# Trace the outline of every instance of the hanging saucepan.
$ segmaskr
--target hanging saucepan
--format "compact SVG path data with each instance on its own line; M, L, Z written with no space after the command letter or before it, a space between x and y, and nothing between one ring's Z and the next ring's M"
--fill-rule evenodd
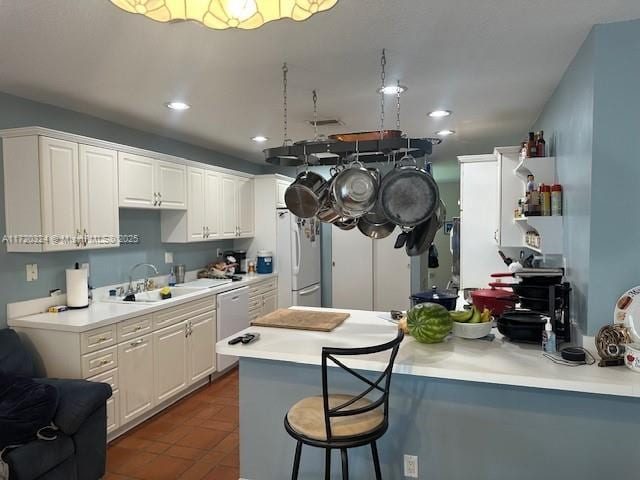
M333 223L335 224L334 225L342 230L348 231L353 229L356 228L357 224L359 223L359 219L356 218L344 217Z
M438 231L444 224L446 216L446 208L443 202L439 199L439 204L434 215L428 220L422 224L418 225L415 229L408 234L405 249L408 256L419 256L426 252L432 244Z
M331 198L334 208L345 217L360 218L373 208L378 197L379 183L378 178L356 161L336 175L331 185Z
M372 210L368 212L358 220L358 228L364 235L374 239L382 239L387 237L392 234L396 227L394 223L389 221L384 215L379 203L377 201Z
M389 220L404 229L411 228L426 222L434 213L439 204L439 190L437 184L431 175L422 169L418 169L414 157L407 156L398 162L393 170L384 177L381 184L379 195L382 208L385 215Z
M326 181L321 175L307 170L300 173L295 180L287 189L285 193L285 203L288 209L296 216L302 218L312 218L317 214L320 208L322 198L327 185Z
M321 205L316 217L322 222L331 224L341 219L343 215L333 206L332 195L332 190L331 186L336 176L340 172L340 167L332 167L330 171L331 175L331 179L327 182L327 186L324 191L323 196L321 199Z

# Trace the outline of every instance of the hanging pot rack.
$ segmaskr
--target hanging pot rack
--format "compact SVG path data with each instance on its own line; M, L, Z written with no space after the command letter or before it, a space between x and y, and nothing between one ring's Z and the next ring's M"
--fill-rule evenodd
M356 137L355 140L324 138L319 137L317 126L317 91L313 89L314 135L313 140L304 140L292 143L288 135L288 97L287 93L288 79L288 68L285 62L282 67L283 77L283 145L263 150L267 163L277 166L285 167L307 165L336 165L342 163L346 157L356 155L358 160L363 163L373 163L396 160L407 155L415 157L426 157L432 153L432 147L441 143L441 138L407 138L401 134L400 125L400 83L397 81L396 108L396 130L387 131L384 126L385 114L384 89L386 82L386 53L383 48L381 60L380 117L379 138L373 139L369 136L366 140L362 140L362 134L345 134L350 138ZM366 132L372 134L377 132Z
M440 139L426 138L391 138L387 139L362 141L357 142L329 141L314 142L306 141L295 144L263 149L267 163L277 166L299 166L305 164L305 157L308 157L310 164L321 165L335 165L346 158L358 152L358 158L360 162L365 163L383 162L410 153L416 157L423 157L432 153L432 146L440 143Z

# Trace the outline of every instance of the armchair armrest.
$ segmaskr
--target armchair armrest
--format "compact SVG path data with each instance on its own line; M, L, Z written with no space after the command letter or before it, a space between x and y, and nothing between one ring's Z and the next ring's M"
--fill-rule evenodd
M87 418L103 405L112 394L111 386L104 383L100 383L84 380L39 378L34 381L51 385L57 388L59 399L58 407L53 420L56 426L64 433L68 435L74 435L82 425Z

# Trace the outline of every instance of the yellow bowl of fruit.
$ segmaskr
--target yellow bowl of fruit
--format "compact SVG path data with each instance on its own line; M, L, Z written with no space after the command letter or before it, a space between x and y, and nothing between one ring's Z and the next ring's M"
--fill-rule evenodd
M470 310L456 311L449 312L453 322L453 327L452 332L454 336L467 339L477 339L482 338L490 334L493 326L493 318L491 315L491 311L485 308L482 312L474 306Z

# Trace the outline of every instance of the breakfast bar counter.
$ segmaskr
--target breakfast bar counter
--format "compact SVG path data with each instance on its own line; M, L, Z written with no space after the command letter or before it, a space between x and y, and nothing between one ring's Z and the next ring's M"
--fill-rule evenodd
M624 367L600 368L595 365L574 367L558 365L545 358L537 345L512 344L497 333L494 341L451 339L441 344L429 345L420 344L410 337L404 339L395 364L391 392L389 430L379 443L384 479L403 479L403 455L418 455L420 478L445 479L597 479L609 476L613 464L620 475L640 470L637 441L625 442L625 438L637 438L640 425L640 376ZM397 327L378 312L349 311L350 317L332 332L253 327L245 331L260 332L260 339L253 344L229 346L224 338L217 343L218 353L240 356L241 478L248 480L279 480L290 477L295 442L284 431L283 419L288 409L303 397L321 394L320 360L322 347L361 347L383 343L395 337ZM323 478L323 453L314 449L303 449L300 478ZM374 478L367 449L356 449L350 455L350 478ZM384 368L385 358L369 356L364 358L340 360L371 378ZM329 377L333 392L353 392L360 389L338 369L332 369ZM339 478L339 462L336 456L333 478ZM604 457L584 454L595 451L603 452Z

